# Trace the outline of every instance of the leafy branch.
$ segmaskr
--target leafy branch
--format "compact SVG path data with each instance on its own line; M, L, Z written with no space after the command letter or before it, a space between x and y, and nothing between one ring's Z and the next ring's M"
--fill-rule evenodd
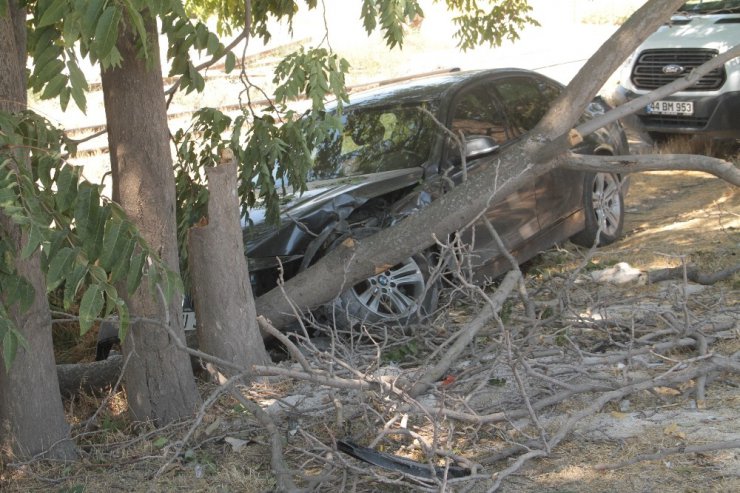
M26 111L16 114L0 113L0 209L12 225L20 229L25 238L21 251L17 251L8 231L4 231L0 243L0 283L2 287L2 302L0 306L0 340L3 346L5 365L9 367L22 340L7 313L14 307L24 313L29 309L36 295L33 286L15 269L16 259L29 257L39 251L48 293L59 289L63 294L63 307L68 311L79 299L79 316L81 333L86 333L98 317L107 317L115 312L120 322L120 338L125 337L129 322L128 307L118 291L122 286L129 295L140 285L146 275L152 292L159 283L170 297L181 288L179 277L167 269L151 250L119 205L102 196L102 185L93 184L81 178L81 168L68 164L61 159L62 152L73 150L62 132L34 113ZM20 165L20 159L27 159L30 166Z

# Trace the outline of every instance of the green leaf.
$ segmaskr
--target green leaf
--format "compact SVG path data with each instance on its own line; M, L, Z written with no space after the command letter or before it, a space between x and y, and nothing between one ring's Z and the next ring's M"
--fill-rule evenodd
M64 87L59 95L60 106L62 110L62 111L66 112L66 110L68 106L71 95L71 88L67 87Z
M86 113L86 98L85 93L90 89L85 76L75 60L70 60L67 62L67 66L69 73L69 78L71 86L71 94L80 110L84 113Z
M81 302L79 316L81 335L87 333L92 326L95 320L103 308L105 303L102 288L97 284L93 284L86 290Z
M78 260L71 272L66 275L63 304L65 310L69 310L74 302L79 291L88 272L88 266L87 262L82 261Z
M54 60L57 60L62 54L61 48L52 43L38 47L39 53L38 51L32 54L34 61L35 71L45 67Z
M122 300L118 300L121 301L117 304L117 308L119 320L119 339L122 343L124 341L127 334L130 323L130 314L127 306Z
M64 68L64 62L58 59L54 59L44 66L35 66L33 75L36 80L33 86L34 91L36 92L40 91L43 86L49 82L56 76L61 74L61 72Z
M104 318L108 316L118 304L120 300L117 291L113 285L109 284L104 284L104 290L106 297L106 303L105 307Z
M88 36L86 37L93 38L96 23L107 0L90 0L87 4L85 8L82 27L82 32Z
M103 12L98 20L95 31L95 42L97 45L97 57L102 60L108 57L115 45L118 37L118 25L121 19L121 9L117 6L109 6Z
M161 274L159 270L155 265L153 268L149 268L147 271L148 288L152 296L156 296L159 300L159 291L157 288L161 282Z
M147 254L143 252L136 254L132 257L127 278L127 291L130 295L134 293L139 286L143 275L143 269L147 258Z
M17 333L13 330L7 330L2 340L3 352L3 357L5 365L6 372L9 371L12 364L15 358L17 352L18 342Z
M207 52L212 55L216 53L219 48L220 44L218 37L213 33L209 32L207 40Z
M117 254L117 259L114 263L110 271L110 282L114 283L122 279L129 269L131 256L136 246L136 241L132 238L128 237L125 244Z
M97 258L101 249L106 219L110 213L110 208L100 205L100 194L99 187L83 181L80 186L78 198L75 210L75 221L77 222L78 234L82 243L83 249L87 252L88 258L93 259Z
M171 270L167 269L165 279L166 284L165 287L165 296L167 302L171 301L176 293L181 293L183 290L181 277L178 274Z
M56 180L57 188L57 192L55 197L58 210L63 213L69 210L75 202L78 194L78 185L82 170L83 168L69 165L64 165L59 172L59 175Z
M64 247L57 252L50 260L49 268L47 272L47 290L51 291L60 285L64 281L67 272L71 267L76 255L75 251L68 247Z
M54 0L43 12L37 26L39 28L54 24L62 19L69 8L67 0Z
M28 239L21 252L21 258L25 259L31 256L35 252L37 248L43 240L43 236L38 226L32 224L28 231Z
M0 206L5 204L9 205L17 203L18 197L18 192L14 183L10 183L9 185L4 188L0 189Z
M168 442L168 438L166 437L160 437L158 438L152 442L152 446L157 449L160 449L164 447Z
M235 68L236 62L236 57L234 53L230 51L226 54L225 59L225 67L224 69L226 73L230 73Z
M141 15L134 6L130 0L124 0L126 7L129 19L134 26L143 46L147 46L147 35L143 19ZM148 50L144 49L143 52L145 55L145 57L148 57Z
M127 238L121 233L125 231L125 225L121 220L113 219L106 223L100 260L100 264L106 271L110 271L113 263L117 256L122 253L121 248L125 243Z
M34 301L35 297L35 289L25 277L18 275L9 275L3 281L3 288L6 298L7 305L11 306L18 302L21 313L25 313L30 308Z

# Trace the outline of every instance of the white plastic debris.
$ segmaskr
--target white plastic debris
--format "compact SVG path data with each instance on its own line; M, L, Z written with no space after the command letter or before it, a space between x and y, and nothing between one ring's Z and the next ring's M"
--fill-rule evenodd
M591 272L592 281L599 283L623 284L636 281L641 282L645 282L646 275L642 271L631 266L625 262L621 262L611 267L606 269Z

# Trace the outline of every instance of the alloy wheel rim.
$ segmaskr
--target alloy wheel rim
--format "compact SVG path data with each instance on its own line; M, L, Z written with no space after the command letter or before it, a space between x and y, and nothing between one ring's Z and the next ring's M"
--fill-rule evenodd
M599 227L603 233L612 236L616 234L619 228L622 206L620 192L620 182L616 176L608 173L597 173L594 178L592 192L592 197L593 209L595 213Z
M392 267L355 285L352 289L353 294L362 306L372 313L387 319L396 319L409 316L416 311L425 292L425 282L424 277L418 264L412 257Z

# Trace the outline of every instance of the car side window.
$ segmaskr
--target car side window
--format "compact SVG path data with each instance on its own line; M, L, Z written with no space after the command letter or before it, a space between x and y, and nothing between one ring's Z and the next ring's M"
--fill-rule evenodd
M528 77L511 77L495 82L495 88L500 97L502 103L511 123L512 129L518 136L534 128L546 113L552 103L560 94L560 88L544 81Z
M505 117L487 85L478 85L464 93L457 99L451 113L450 128L457 136L461 133L466 137L475 135L492 137L500 146L509 139Z
M427 104L420 104L416 106L397 106L382 108L369 108L359 109L343 115L343 130L329 136L314 152L314 166L308 175L308 182L403 169L421 166L429 159L436 136L436 125L425 111Z

